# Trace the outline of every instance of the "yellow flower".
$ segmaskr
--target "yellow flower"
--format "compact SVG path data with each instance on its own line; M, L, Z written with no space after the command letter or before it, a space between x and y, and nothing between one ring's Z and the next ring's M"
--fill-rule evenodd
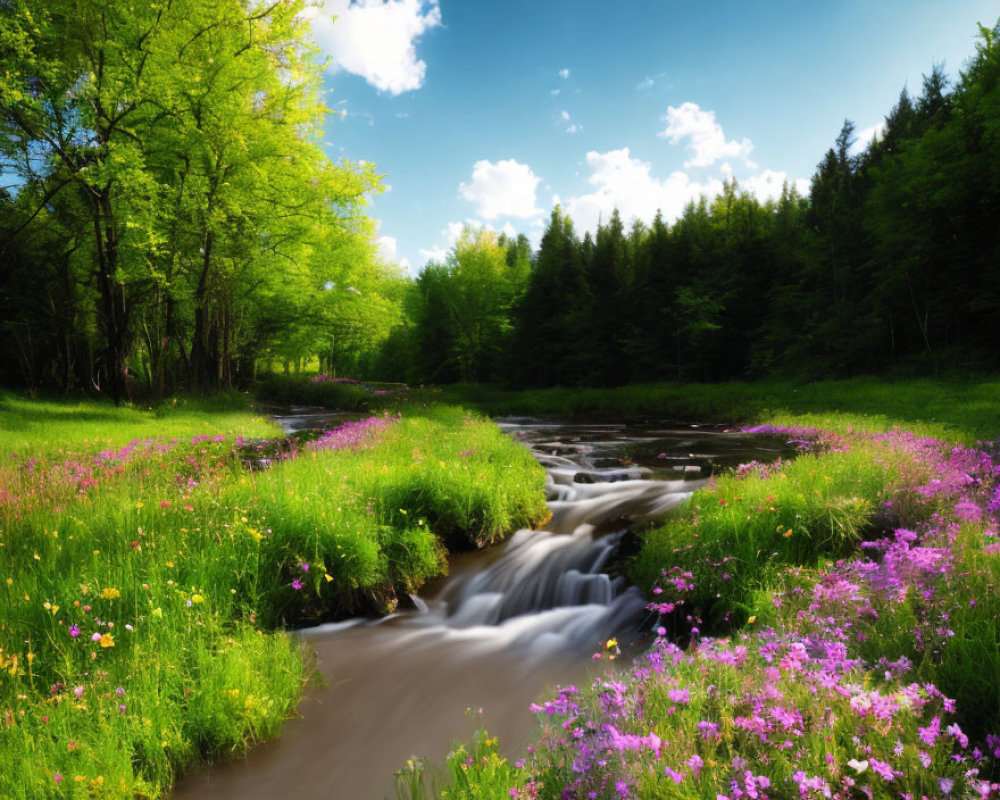
M752 624L756 621L757 617L756 615L751 615L748 619L748 624Z
M324 573L324 577L327 582L329 582L333 581L333 577L327 573Z
M204 602L204 597L199 594L194 594L191 599L193 604L200 604Z
M618 646L617 638L610 638L606 643L605 647L609 650Z
M115 643L113 637L110 633L106 633L101 635L100 644L102 648L109 648L114 647Z
M102 598L110 600L120 598L120 594L119 590L111 587L106 587L102 592Z

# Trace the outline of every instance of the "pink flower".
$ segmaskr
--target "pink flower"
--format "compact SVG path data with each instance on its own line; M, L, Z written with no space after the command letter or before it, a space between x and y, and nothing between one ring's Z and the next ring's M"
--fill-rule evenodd
M78 637L80 634L80 629L78 625L74 624L69 627L69 635L74 638Z
M294 579L291 584L292 588L297 591L302 590L303 586L302 582L298 579Z
M84 693L84 687L81 685L75 687L73 691L74 695L78 698L82 697Z

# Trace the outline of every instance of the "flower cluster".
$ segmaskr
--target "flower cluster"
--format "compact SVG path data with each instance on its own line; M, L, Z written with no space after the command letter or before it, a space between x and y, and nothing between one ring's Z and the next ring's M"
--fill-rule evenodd
M947 654L960 614L978 625L996 618L993 612L977 613L976 581L990 587L999 573L981 554L1000 554L997 525L1000 508L999 468L985 449L960 448L903 432L837 437L815 429L765 426L752 432L784 432L810 449L820 442L819 452L843 451L855 444L877 444L887 460L903 463L894 496L912 495L925 503L912 522L865 541L854 555L816 568L789 566L771 589L769 606L749 615L747 629L725 638L702 636L702 622L692 610L696 577L677 566L663 571L648 608L657 617L655 645L624 675L599 675L590 688L562 687L554 700L532 705L542 724L542 737L512 780L511 797L525 796L525 786L564 786L562 797L599 798L698 796L722 800L779 798L999 797L1000 785L990 780L1000 756L1000 737L986 734L978 748L963 727L966 719L975 720L977 709L949 697L931 677L963 691ZM780 466L752 463L739 467L736 477L783 478ZM726 557L709 565L723 576L712 585L722 585L735 565Z

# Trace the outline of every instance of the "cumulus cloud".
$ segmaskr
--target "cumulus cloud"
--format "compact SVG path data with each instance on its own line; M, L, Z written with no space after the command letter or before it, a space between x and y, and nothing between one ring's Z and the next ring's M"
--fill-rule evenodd
M569 198L564 207L581 232L588 230L595 231L599 220L607 220L616 207L626 222L635 217L648 223L660 209L668 220L679 217L687 203L703 195L713 196L721 191L723 183L714 177L702 182L693 181L685 172L674 172L662 180L652 176L650 164L632 157L628 147L603 153L592 151L587 153L586 162L591 171L588 181L595 189L590 193Z
M560 78L564 79L568 79L571 71L567 68L563 69L559 70L558 74Z
M334 67L360 76L377 89L395 95L422 87L427 64L416 56L416 42L427 31L442 25L442 17L437 0L324 0L321 6L307 9L301 13L310 20L314 36L322 51L332 57Z
M474 166L471 182L459 184L459 192L462 197L476 205L476 214L491 221L501 216L519 218L531 217L542 212L536 205L536 190L540 180L528 165L522 164L512 158L494 163L487 160L477 161Z
M745 138L740 141L726 140L722 127L716 120L714 112L702 110L698 105L692 102L686 102L678 107L669 106L663 119L667 122L667 127L656 135L669 140L672 145L684 142L694 156L685 163L685 167L707 167L724 158L739 158L751 169L757 166L749 159L753 148L752 142Z

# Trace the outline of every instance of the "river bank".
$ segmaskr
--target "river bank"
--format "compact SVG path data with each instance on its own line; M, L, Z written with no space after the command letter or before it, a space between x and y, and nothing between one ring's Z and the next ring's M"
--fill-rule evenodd
M160 796L182 774L206 758L232 756L254 742L274 737L296 705L311 669L285 628L366 610L386 610L445 568L445 545L471 548L544 520L543 473L527 453L485 420L456 408L430 408L343 424L325 436L281 452L266 471L252 466L257 450L279 433L275 425L246 410L221 412L185 403L155 412L84 403L33 403L5 397L0 435L4 450L0 531L6 575L0 583L1 712L6 723L0 754L3 798Z

